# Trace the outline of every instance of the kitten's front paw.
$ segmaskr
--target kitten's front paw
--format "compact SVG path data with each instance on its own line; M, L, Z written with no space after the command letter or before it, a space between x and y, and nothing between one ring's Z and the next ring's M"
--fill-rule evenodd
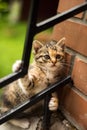
M49 110L52 111L56 111L58 108L58 98L56 97L52 97L49 102Z
M12 69L13 72L18 72L20 69L23 63L21 60L18 60L13 64Z

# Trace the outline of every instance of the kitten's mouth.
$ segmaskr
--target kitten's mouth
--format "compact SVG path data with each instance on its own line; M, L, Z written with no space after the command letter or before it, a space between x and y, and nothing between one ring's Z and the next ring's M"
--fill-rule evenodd
M54 68L57 66L54 64L52 64L51 67Z

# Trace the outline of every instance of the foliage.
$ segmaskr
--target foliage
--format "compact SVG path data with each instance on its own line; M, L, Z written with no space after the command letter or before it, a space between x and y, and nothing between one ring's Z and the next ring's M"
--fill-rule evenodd
M8 22L0 21L0 77L1 77L10 73L11 72L11 68L12 64L16 61L14 60L21 59L22 55L23 48L24 44L26 29L26 23L19 23L14 25L10 25Z
M0 0L0 12L1 14L9 12L8 11L8 3L2 0Z

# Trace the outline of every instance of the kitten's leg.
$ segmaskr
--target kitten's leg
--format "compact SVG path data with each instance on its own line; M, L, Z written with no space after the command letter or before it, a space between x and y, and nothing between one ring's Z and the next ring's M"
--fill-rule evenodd
M58 108L58 98L57 93L52 93L52 96L49 102L49 106L48 106L50 111L56 111Z
M29 119L24 119L26 118L22 119L13 119L8 122L17 127L18 127L26 129L29 128L30 124L28 120Z
M18 60L13 64L12 69L13 72L18 72L20 69L23 63L21 60Z

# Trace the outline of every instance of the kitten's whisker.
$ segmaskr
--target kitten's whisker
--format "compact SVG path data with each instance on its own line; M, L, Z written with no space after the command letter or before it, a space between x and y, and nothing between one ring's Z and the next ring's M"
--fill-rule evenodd
M71 68L72 66L72 64L64 62L62 62L62 66L63 64L66 68L67 67Z
M70 65L74 65L72 63L64 61L63 63L62 61L62 63Z

